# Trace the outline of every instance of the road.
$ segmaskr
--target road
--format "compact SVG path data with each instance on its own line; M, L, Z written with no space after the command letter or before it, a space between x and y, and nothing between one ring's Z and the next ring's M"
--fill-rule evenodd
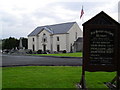
M3 67L12 66L81 66L82 64L82 58L62 58L48 57L33 56L24 56L16 55L18 56L14 55L2 55L2 65Z

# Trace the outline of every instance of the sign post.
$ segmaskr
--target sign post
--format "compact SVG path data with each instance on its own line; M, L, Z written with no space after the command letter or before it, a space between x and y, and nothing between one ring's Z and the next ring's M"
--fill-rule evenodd
M85 71L94 72L99 71L112 72L117 71L117 83L116 87L119 88L119 86L120 80L119 82L120 76L119 78L120 74L119 69L120 69L119 65L120 65L118 56L119 54L119 43L118 39L120 38L119 29L120 24L114 20L112 18L102 11L94 17L83 24L83 64L82 68L83 68L82 74L82 78L79 85L82 87L80 88L86 88L85 83Z

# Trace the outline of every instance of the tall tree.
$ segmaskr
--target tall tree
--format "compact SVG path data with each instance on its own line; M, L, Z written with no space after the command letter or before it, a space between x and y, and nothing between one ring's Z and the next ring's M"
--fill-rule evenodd
M14 49L12 48L16 49L14 48L19 47L19 40L14 38L15 37L10 37L6 39L3 39L2 42L2 49Z

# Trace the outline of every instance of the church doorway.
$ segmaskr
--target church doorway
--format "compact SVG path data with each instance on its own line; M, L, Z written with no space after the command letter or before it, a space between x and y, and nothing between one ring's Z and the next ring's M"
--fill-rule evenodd
M60 45L57 45L57 52L61 51L60 50Z
M43 52L46 52L46 46L47 45L43 44Z
M33 44L33 51L35 51L35 46Z

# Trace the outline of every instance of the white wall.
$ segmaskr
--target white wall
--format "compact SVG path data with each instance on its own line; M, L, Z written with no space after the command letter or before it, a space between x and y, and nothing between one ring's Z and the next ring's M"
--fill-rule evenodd
M83 33L79 27L77 23L76 23L72 26L74 27L70 27L72 28L68 31L69 35L69 51L70 53L70 49L71 43L73 45L76 40L77 40L76 37L76 32L77 34L77 38L82 37L83 37Z
M57 51L57 45L60 45L60 51L66 50L67 46L66 41L66 35L68 34L54 34L53 37L53 51ZM59 37L59 41L57 41L57 37Z
M50 37L51 33L47 32L49 31L44 30L38 34L38 49L37 50L41 49L42 51L43 49L43 44L46 44L46 50L51 50L51 44L50 40L51 42ZM43 34L46 34L47 40L47 42L43 43L45 42L42 42Z
M40 50L40 49L43 50L43 44L46 44L46 50L50 50L51 49L50 46L50 33L48 31L44 30L41 32L39 32L41 33L36 36L29 36L28 39L28 49L32 49L33 51L33 44L35 47L35 51ZM47 42L43 43L45 42L42 42L43 34L45 33L47 37ZM34 37L34 42L33 40Z
M33 44L35 48L35 52L36 51L38 47L37 46L38 41L37 43L38 39L36 36L31 36L29 37L28 38L28 49L32 49L33 51ZM34 37L34 42L33 40Z

